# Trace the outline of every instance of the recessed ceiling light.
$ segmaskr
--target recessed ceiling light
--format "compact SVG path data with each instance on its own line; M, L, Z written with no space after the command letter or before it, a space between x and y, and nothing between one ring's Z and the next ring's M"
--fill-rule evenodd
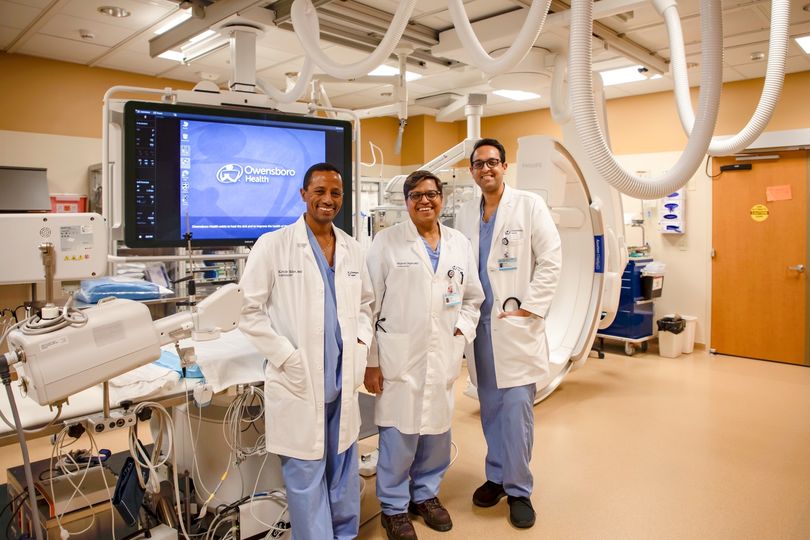
M750 54L750 59L753 61L760 61L764 60L766 56L764 52L760 51L755 51Z
M122 18L130 16L130 12L122 8L115 6L102 6L97 9L101 13L109 16L118 18Z
M399 74L399 69L383 64L368 73L371 76L393 76ZM414 72L406 71L405 78L408 82L419 79L423 76L422 75Z
M535 99L539 99L542 95L531 92L519 90L509 90L502 89L493 91L495 95L516 101L525 101Z
M794 38L797 43L802 49L806 54L810 54L810 34Z

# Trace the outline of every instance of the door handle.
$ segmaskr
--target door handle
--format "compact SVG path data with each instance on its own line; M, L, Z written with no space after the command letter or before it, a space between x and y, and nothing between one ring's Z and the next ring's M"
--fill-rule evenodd
M802 264L797 264L799 265L794 265L788 266L788 270L792 270L796 271L800 273L804 273L805 271L805 266Z

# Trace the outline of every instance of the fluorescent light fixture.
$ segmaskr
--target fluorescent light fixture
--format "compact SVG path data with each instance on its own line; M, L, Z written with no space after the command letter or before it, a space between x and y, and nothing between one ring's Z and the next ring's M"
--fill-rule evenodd
M209 29L189 39L188 43L191 44L197 43L205 39L217 34L217 32L213 30Z
M186 9L180 11L174 15L168 18L166 22L154 31L154 34L160 35L177 26L182 23L191 18L191 14L190 9Z
M746 156L735 156L735 161L748 161L769 160L780 159L781 155L748 155Z
M604 86L608 86L632 82L643 81L649 79L642 70L644 69L643 66L638 65L632 66L599 72L602 78ZM659 77L651 76L650 78L661 78Z
M182 52L184 63L189 63L220 50L228 46L230 40L229 36L222 35L215 31L208 30L188 40L190 41L180 47Z
M388 65L382 64L367 74L373 76L395 76L399 74L399 69ZM422 75L414 72L406 71L405 78L408 82L420 79Z
M531 92L519 90L496 90L492 92L496 95L516 101L525 101L535 99L539 99L541 95Z
M163 58L169 60L180 62L182 63L184 58L184 54L183 53L171 50L168 50L158 55L159 58Z
M810 54L810 34L794 38L797 44L801 47L805 54Z

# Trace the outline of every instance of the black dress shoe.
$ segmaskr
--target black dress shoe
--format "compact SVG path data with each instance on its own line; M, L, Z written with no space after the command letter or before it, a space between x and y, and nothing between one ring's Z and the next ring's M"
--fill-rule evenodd
M525 497L518 497L508 496L508 503L510 508L509 519L512 525L517 528L531 528L535 523L536 515L529 498Z
M476 506L483 507L491 507L498 503L506 494L502 485L487 480L484 484L477 488L473 495L473 502Z

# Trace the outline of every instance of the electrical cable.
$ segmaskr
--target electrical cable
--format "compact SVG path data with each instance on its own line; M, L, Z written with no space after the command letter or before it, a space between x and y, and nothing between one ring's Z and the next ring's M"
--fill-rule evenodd
M141 448L140 444L135 433L135 445L133 445L133 434L138 424L130 428L130 454L135 462L137 470L138 466L150 468L150 479L152 478L151 471L167 463L171 454L173 464L177 462L176 449L173 439L174 426L170 413L159 403L146 401L134 406L133 413L137 416L143 409L151 409L158 412L163 418L160 425L161 433L165 425L166 427L168 448L165 456L154 463ZM171 466L174 483L175 507L178 519L178 524L183 538L190 538L185 528L185 524L182 513L177 466ZM152 456L160 454L160 447L156 442Z
M73 303L73 296L71 295L54 319L44 319L39 315L34 315L25 321L21 326L21 331L27 335L38 335L45 334L56 331L69 326L80 327L86 325L89 317L83 312L72 307Z
M54 417L50 421L43 425L39 427L29 428L23 428L24 433L33 434L41 433L52 427L60 418L62 413L62 403L57 404L57 411ZM15 429L13 423L8 420L0 409L0 419L11 429Z
M14 396L10 386L10 380L6 379L5 373L3 382L6 390L14 421L15 429L19 442L24 463L24 471L28 490L29 500L32 516L32 524L35 534L37 540L43 540L43 537L38 517L38 508L36 502L36 494L34 485L30 459L27 444L20 419Z

